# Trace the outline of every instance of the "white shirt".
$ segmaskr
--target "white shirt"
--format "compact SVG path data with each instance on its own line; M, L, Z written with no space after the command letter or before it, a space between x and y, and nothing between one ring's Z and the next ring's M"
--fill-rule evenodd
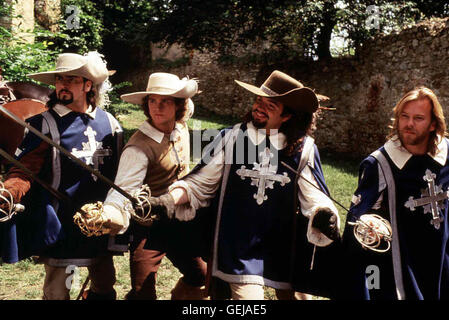
M117 173L114 183L122 188L126 192L131 193L136 190L140 189L147 174L149 161L145 153L140 148L133 146L125 148L121 156ZM122 230L120 230L119 234L123 233L128 229L131 216L130 212L125 207L128 199L114 189L111 188L104 203L104 208L105 212L117 213L120 212L124 219L125 224ZM146 120L139 128L140 131L160 144L164 136L164 133L155 128ZM176 123L175 127L171 134L171 140L175 140L177 136L181 134L182 126L180 123Z

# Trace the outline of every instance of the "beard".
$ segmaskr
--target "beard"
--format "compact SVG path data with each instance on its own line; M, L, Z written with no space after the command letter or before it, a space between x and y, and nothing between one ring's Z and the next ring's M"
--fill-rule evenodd
M58 92L57 99L58 100L57 102L58 104L67 105L72 103L73 101L73 93L67 90L62 90ZM62 93L64 94L61 94Z
M254 110L251 113L251 114L250 118L255 128L260 129L264 128L266 126L267 122L267 120L258 120L254 118L253 114Z
M431 133L427 130L431 127L429 125L429 128L422 133L419 133L414 130L406 129L398 130L398 132L399 138L403 146L404 145L409 145L414 146L419 145L426 141L429 137ZM406 130L411 130L414 134L415 135L408 133L403 132Z

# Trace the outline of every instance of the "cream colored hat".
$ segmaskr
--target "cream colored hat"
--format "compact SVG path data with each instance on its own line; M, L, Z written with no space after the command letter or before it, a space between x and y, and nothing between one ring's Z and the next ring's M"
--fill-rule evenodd
M121 99L127 102L140 105L143 103L144 97L150 94L166 95L178 98L191 99L198 91L198 85L196 80L187 78L179 79L179 77L173 74L167 73L154 73L149 76L149 78L146 91L143 91L126 94L121 95Z
M107 79L110 74L106 67L106 63L100 59L97 58L99 54L94 55L88 54L83 56L78 54L70 53L64 53L59 55L56 62L56 66L54 71L50 71L31 74L27 75L31 78L47 84L54 85L55 83L55 74L76 76L80 76L90 80L96 85L101 83Z

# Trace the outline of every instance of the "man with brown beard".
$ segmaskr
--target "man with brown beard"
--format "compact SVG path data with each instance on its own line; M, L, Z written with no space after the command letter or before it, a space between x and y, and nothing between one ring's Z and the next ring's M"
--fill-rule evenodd
M447 166L448 150L448 141L445 137L446 128L443 110L435 94L427 87L418 87L403 96L393 110L394 115L392 128L387 142L379 149L366 158L360 165L359 185L354 195L344 234L344 247L347 254L343 279L345 283L339 296L351 299L415 300L428 299L432 300L449 299L449 268L448 237L449 233L448 208L449 166ZM369 239L374 239L372 228L367 233L365 237L356 231L364 230L360 226L361 221L375 227L380 240L371 244ZM365 250L367 248L385 252L381 253ZM358 238L364 246L356 242Z
M186 221L194 218L198 209L210 206L217 215L213 246L213 258L209 267L213 276L229 284L233 299L264 299L264 285L275 288L279 299L295 299L295 286L292 279L305 275L310 265L314 246L327 246L339 238L339 218L336 208L324 193L328 193L322 172L318 151L311 136L315 113L319 106L318 96L309 88L303 86L300 82L280 71L274 71L260 88L238 81L238 84L256 95L256 99L244 122L224 131L208 146L200 163L188 176L172 184L169 188L169 193L150 199L154 211L162 211L170 218ZM299 171L301 178L288 168Z

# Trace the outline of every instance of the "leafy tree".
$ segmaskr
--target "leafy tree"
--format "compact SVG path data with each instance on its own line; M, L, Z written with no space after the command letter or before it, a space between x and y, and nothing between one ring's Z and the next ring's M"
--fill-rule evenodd
M356 51L364 41L380 33L387 33L429 16L447 16L448 5L424 1L346 0L299 1L285 0L278 1L268 0L249 1L245 0L219 0L215 2L172 0L165 3L165 11L155 23L152 29L155 33L152 39L164 41L169 44L177 42L188 48L211 49L218 49L223 53L231 53L237 44L247 45L255 41L264 41L273 47L286 51L294 51L300 56L317 57L322 59L331 57L330 44L333 33L339 34L346 40L349 47ZM377 7L375 28L366 23L373 14L369 9L374 5Z
M59 33L52 35L54 36L53 41L55 43L55 47L67 52L76 52L81 54L93 50L99 50L103 45L102 37L103 37L104 28L102 20L103 16L103 12L97 8L94 1L78 0L61 0L61 17L59 21Z
M351 53L356 53L362 43L378 34L387 33L430 16L446 16L449 10L449 6L443 2L414 1L358 0L321 0L313 1L291 0L217 0L213 1L193 0L153 0L149 1L107 0L98 1L80 0L62 0L63 13L68 4L81 8L80 29L67 29L62 18L61 31L69 37L62 41L54 41L61 47L70 49L77 48L82 51L103 46L103 50L116 61L130 66L134 63L124 58L130 55L137 56L136 62L149 61L149 42L160 42L168 44L180 43L187 49L212 50L224 55L233 55L237 49L255 44L263 44L272 51L287 53L291 56L325 59L331 57L331 38L337 34L344 40ZM367 24L370 19L375 19L374 26ZM116 47L121 48L121 52L117 52Z
M434 16L445 17L449 12L449 5L444 2L418 0L414 1L358 0L318 0L314 1L292 0L217 0L213 1L195 0L153 0L149 1L119 0L61 0L62 15L59 23L60 31L53 34L37 31L37 42L54 51L67 51L84 53L90 50L99 50L107 56L112 66L131 67L144 67L146 63L150 63L150 42L162 42L168 44L179 43L187 49L211 50L217 51L222 55L235 55L237 51L258 44L267 50L255 52L258 54L278 52L284 56L299 58L329 59L334 55L347 53L356 54L362 43L376 35L397 30L422 19ZM71 28L67 21L72 12L66 12L69 5L76 6L79 10L79 28ZM346 50L331 50L331 39L337 35L345 42ZM0 0L0 18L10 14L4 0ZM11 40L6 33L0 41L4 44ZM374 5L378 8L375 12L368 10ZM374 26L366 22L375 19ZM128 59L131 55L136 59Z

